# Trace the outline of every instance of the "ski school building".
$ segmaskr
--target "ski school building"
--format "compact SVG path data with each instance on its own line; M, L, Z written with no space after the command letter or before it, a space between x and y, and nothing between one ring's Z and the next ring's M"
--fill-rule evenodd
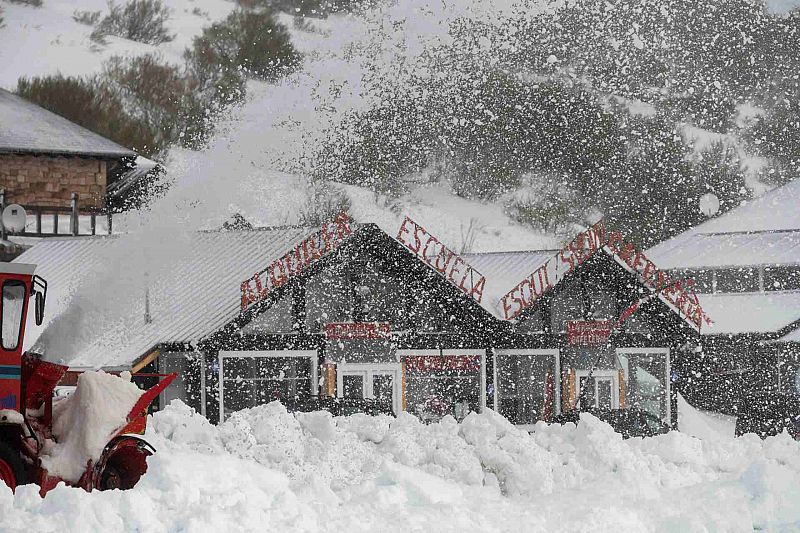
M278 399L312 395L377 399L427 419L493 408L517 425L531 425L573 407L615 409L636 406L675 426L677 397L671 383L673 361L698 348L699 332L710 323L689 282L671 278L622 236L596 223L559 250L459 254L408 216L392 234L342 214L319 229L291 227L258 230L198 232L191 235L187 253L143 289L130 293L129 316L108 322L118 330L102 331L68 362L74 370L99 366L115 371L129 369L145 380L175 370L180 376L161 397L162 406L177 397L216 422L235 411ZM81 288L80 271L99 257L102 249L122 244L126 236L44 240L17 259L35 265L54 291L61 285Z

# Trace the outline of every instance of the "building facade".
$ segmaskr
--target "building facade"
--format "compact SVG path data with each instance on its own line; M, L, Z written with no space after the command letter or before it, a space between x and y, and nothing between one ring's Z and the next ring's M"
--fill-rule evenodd
M0 189L4 189L6 203L45 206L69 206L72 193L78 193L80 208L106 208L106 188L128 170L137 156L135 152L117 144L7 91L0 89L0 123L4 124L0 132Z
M687 357L679 369L681 390L694 405L730 413L735 413L742 391L771 391L800 394L799 360L800 356L800 208L800 180L795 180L689 230L648 250L648 254L675 277L692 279L700 301L715 322L701 332L701 349Z
M598 223L561 249L477 254L457 254L408 217L392 235L371 224L356 224L344 215L315 231L299 228L205 234L201 238L227 244L225 264L207 266L208 255L189 260L198 273L187 281L165 280L158 293L172 304L171 314L162 318L157 301L150 301L146 320L123 347L97 345L82 353L72 366L125 366L149 379L174 370L181 376L162 397L162 405L178 397L215 422L232 412L278 399L316 395L375 399L428 420L449 414L458 419L473 411L493 408L516 424L527 427L571 409L644 409L674 428L677 420L671 366L697 345L698 332L707 319L694 294L679 282L675 283L640 252ZM47 241L18 260L42 264L41 275L48 279L47 258L57 255L58 241ZM72 246L49 280L50 286L86 256ZM93 353L106 357L101 365Z

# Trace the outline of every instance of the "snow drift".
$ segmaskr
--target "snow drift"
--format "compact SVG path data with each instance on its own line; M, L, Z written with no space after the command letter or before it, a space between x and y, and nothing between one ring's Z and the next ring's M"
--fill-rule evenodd
M598 419L585 414L580 424L559 426L538 425L532 434L517 429L495 413L472 414L460 424L449 418L427 426L406 413L395 419L362 415L335 418L323 412L291 415L278 402L236 413L216 427L184 405L177 402L151 419L147 438L158 450L140 484L131 491L88 492L59 486L42 501L33 487L21 487L16 495L0 490L0 510L5 528L43 531L100 530L137 531L277 530L308 531L332 530L355 531L535 531L702 530L748 531L754 528L789 529L800 527L800 444L783 435L763 441L753 437L702 440L677 432L653 438L624 440Z

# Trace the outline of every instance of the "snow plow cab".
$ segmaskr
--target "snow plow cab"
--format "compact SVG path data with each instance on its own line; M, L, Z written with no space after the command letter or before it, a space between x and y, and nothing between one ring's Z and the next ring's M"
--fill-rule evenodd
M35 265L0 262L0 480L13 490L19 485L33 482L38 483L42 497L60 482L88 490L128 489L136 484L147 468L146 458L155 450L138 435L144 433L148 406L176 376L170 374L156 386L146 391L141 391L128 379L99 372L88 372L78 376L78 384L72 396L54 401L54 388L69 370L67 366L45 361L40 354L22 353L28 307L33 301L36 325L43 322L47 288L45 280L34 274Z

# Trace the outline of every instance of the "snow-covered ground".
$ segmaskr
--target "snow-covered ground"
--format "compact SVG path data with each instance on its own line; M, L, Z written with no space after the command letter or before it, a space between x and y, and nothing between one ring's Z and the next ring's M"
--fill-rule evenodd
M41 8L9 2L3 2L5 25L0 31L0 87L13 91L19 78L57 74L79 76L99 73L104 62L114 56L128 57L154 53L170 63L181 64L184 49L191 44L192 38L200 33L203 27L223 18L235 8L236 3L225 0L170 0L165 2L171 11L166 26L174 37L172 41L156 46L136 42L112 36L107 37L107 44L102 45L89 40L94 27L74 21L73 16L77 11L100 11L102 17L108 13L108 2L104 0L45 0Z
M548 426L540 423L532 435L517 429L493 412L470 416L460 424L451 419L425 426L408 413L394 419L361 415L333 419L328 413L290 414L277 402L240 412L217 428L179 402L151 418L147 438L160 451L149 460L149 471L134 490L90 494L61 486L40 500L35 487L21 487L15 495L0 490L2 529L9 531L429 531L704 531L795 530L800 527L800 444L783 435L763 441L753 437L702 440L677 431L655 438L623 440L601 421L586 415L578 425Z

